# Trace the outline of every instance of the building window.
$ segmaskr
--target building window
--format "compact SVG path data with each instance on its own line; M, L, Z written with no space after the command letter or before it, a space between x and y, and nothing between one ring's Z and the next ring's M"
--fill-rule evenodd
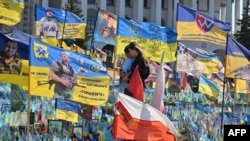
M88 0L88 3L91 4L95 4L95 0Z
M162 0L161 6L162 4L162 9L166 8L165 7L165 2L164 4L165 0Z
M114 5L114 0L107 0L107 5L112 6Z
M94 16L88 16L87 19L87 26L88 24L87 29L90 30L94 30L95 25L96 21L96 17Z
M144 8L148 8L148 3L147 2L149 1L145 0L144 1Z
M131 5L131 1L130 0L126 0L125 2L125 6L128 7L132 6Z

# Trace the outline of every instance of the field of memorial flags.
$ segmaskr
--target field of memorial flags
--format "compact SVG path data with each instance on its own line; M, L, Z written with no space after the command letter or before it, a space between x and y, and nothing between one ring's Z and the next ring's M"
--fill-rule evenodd
M67 30L77 32L77 34L68 35L61 39L41 37L27 34L15 28L15 23L10 23L1 19L0 23L13 27L12 33L0 33L0 49L1 51L6 40L16 41L18 45L18 53L22 59L22 65L20 74L8 74L0 73L0 141L13 140L23 141L50 140L62 140L66 141L81 140L97 141L126 140L161 140L166 139L170 141L181 140L187 140L222 141L224 134L224 125L250 125L250 51L238 42L230 35L231 25L215 19L200 12L178 4L176 19L176 27L165 27L152 23L126 19L116 15L116 30L115 45L111 53L112 59L107 59L108 54L104 50L95 48L93 42L108 42L99 40L94 34L89 50L84 50L74 43L75 38L84 38L86 24L81 20L72 20L72 16L77 19L73 13L54 8L50 9L54 12L56 17L60 22L60 27L66 24ZM123 93L124 86L119 83L119 69L123 67L123 62L125 58L124 47L132 41L137 42L144 49L146 57L150 59L150 76L145 80L146 86L145 91L137 69L136 68L127 88L132 92L132 96L128 96ZM70 64L76 72L77 82L71 99L54 98L53 86L49 78L49 68L53 60L60 58L60 53L66 51L70 54ZM35 25L37 25L47 7L36 6ZM99 9L98 13L99 17L96 24L100 26L103 19L112 13ZM220 49L225 52L222 57L213 52ZM12 17L18 22L21 16L14 12L16 15ZM21 1L17 8L22 11L23 6ZM207 48L201 48L201 43L207 43ZM107 67L106 62L112 63L113 67ZM14 11L15 7L10 7L9 11ZM5 2L9 4L15 2ZM70 25L74 25L71 30Z

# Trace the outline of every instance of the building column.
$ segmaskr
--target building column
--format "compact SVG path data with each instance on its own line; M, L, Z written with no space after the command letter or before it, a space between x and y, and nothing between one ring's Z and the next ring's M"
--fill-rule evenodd
M220 18L219 19L220 21L224 21L225 23L226 19L226 4L222 3L221 2L220 9Z
M151 0L150 7L150 22L154 22L155 20L155 10L156 12L155 7L155 1Z
M233 20L235 21L231 24L235 23L234 29L233 32L234 33L239 30L240 30L240 26L236 25L236 23L238 19L242 19L243 10L244 9L242 8L246 6L242 4L244 4L244 0L235 0L234 3L234 9L235 13L234 11L235 15Z
M135 18L137 21L138 17L137 19L138 16L138 12L137 14L138 10L137 10L139 6L138 5L138 1L136 0L134 0L130 2L134 3L133 4L132 12L134 13L132 13L134 20ZM139 21L139 20L138 19L138 21Z
M161 21L162 9L162 1L160 0L156 0L155 3L156 1L155 10L156 8L155 12L156 10L155 17L156 17L155 22L156 24L161 25Z
M99 0L99 8L105 11L106 11L106 7L107 5L106 0Z
M116 14L119 16L124 18L125 16L125 0L119 0L115 1L116 3Z
M235 1L233 1L232 4L232 15L231 28L232 33L236 32L235 31L235 27L237 20L235 16L236 14L235 8L236 10L235 5Z
M82 13L84 17L84 22L87 23L87 18L88 12L87 14L88 8L88 4L87 0L81 0L81 5Z
M215 10L214 9L215 5L215 1L213 0L209 0L209 10L208 8L209 11L208 12L209 16L214 17Z
M191 3L192 1L191 5L192 9L197 10L197 1L199 0L192 0Z
M144 1L142 0L134 0L133 3L133 17L139 21L143 21L143 14L144 8L143 10L144 5Z
M173 17L174 21L173 19L174 23L173 24L175 28L176 25L176 21L177 9L177 3L179 3L179 0L174 0L174 13L172 14L176 17Z
M167 21L167 26L172 27L173 25L173 19L177 16L173 16L173 0L168 0L167 3L167 18L168 16Z
M49 6L48 0L42 0L42 6L44 7L48 7L48 4Z
M226 0L226 22L231 23L232 23L232 0Z

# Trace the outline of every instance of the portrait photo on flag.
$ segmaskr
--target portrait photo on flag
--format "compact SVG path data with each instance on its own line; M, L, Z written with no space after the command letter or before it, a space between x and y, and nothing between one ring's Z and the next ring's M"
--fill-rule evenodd
M28 56L29 48L28 43L22 41L16 38L11 37L7 35L0 33L0 53L1 51L0 58L0 81L3 82L15 84L18 84L26 86L28 85Z
M107 44L115 45L115 41L117 26L117 17L116 15L106 11L99 9L94 31L93 40L93 41L98 42L104 43Z
M45 38L70 39L75 38L84 39L85 37L86 23L84 23L82 19L73 13L60 9L48 7L45 7L37 5L35 7L35 25L34 36L41 38Z
M56 47L50 45L42 42L39 39L31 38L30 43L30 68L29 91L31 95L47 97L52 98L60 98L80 102L86 104L93 105L100 105L106 102L108 98L110 78L105 67L83 55Z

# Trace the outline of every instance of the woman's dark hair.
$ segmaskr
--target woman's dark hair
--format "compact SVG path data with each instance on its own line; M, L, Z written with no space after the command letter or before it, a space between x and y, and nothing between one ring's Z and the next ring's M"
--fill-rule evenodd
M133 41L134 42L131 42L126 46L124 50L125 54L129 53L129 49L134 50L138 50L136 51L140 54L137 54L142 57L145 63L145 65L147 65L148 67L149 62L147 58L145 57L144 53L138 44L139 43L137 43Z

